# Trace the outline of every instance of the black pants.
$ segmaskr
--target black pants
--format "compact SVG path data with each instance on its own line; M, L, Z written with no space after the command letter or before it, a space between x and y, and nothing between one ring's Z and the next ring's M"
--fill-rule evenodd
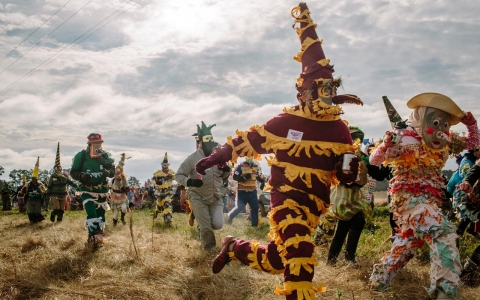
M389 218L390 226L392 230L392 235L395 235L397 233L396 229L399 228L397 224L393 218L393 213L389 213Z
M329 264L335 264L338 256L341 250L344 241L348 234L348 237L346 247L345 259L348 261L355 261L355 255L361 233L365 225L365 219L362 212L359 212L350 219L351 220L346 221L338 220L336 230L329 250L328 259Z

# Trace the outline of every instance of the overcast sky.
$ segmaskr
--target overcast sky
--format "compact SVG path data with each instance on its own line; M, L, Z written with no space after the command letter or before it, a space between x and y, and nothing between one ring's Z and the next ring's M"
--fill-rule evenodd
M0 165L5 168L4 179L12 169L31 169L40 155L40 169L52 169L54 162L57 142L61 142L61 161L64 168L69 168L74 154L86 147L86 136L92 132L100 132L105 140L104 149L112 153L117 163L123 151L132 158L126 162L125 172L143 182L160 168L164 153L168 152L171 168L177 170L180 164L194 149L192 134L202 119L207 125L217 123L212 131L216 140L222 144L236 129L247 130L251 125L264 123L287 107L297 104L294 85L302 66L292 58L300 48L290 12L299 2L274 0L255 1L245 0L211 1L195 0L146 0L142 1L114 0L22 0L8 1L0 0L0 154ZM365 102L364 106L345 105L343 118L363 129L367 138L379 139L390 126L381 97L387 95L402 117L406 118L410 111L405 105L408 100L421 92L438 92L449 96L465 111L470 110L480 119L477 97L480 93L480 1L410 1L406 0L378 1L325 0L307 2L326 55L336 67L334 76L343 78L344 87L337 92L357 95ZM466 130L461 123L452 129L461 132ZM448 161L447 168L455 169L454 162Z

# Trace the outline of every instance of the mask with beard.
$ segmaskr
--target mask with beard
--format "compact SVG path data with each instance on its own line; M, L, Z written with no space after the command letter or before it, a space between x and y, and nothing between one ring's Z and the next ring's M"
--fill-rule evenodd
M64 174L63 173L63 168L60 166L55 166L54 168L54 172L58 175Z
M211 135L207 135L202 137L202 144L201 146L205 156L207 157L210 156L214 148L219 145L218 143L213 140L213 136Z

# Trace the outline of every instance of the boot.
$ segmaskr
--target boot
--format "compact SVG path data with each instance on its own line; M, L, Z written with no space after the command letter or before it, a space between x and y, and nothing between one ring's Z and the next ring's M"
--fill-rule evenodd
M55 222L55 218L57 210L52 210L51 214L50 215L50 220L51 222Z
M62 222L63 218L64 211L62 210L58 210L57 213L57 222Z
M30 224L31 225L35 224L34 215L29 213L27 214Z
M480 246L478 246L474 251L472 255L468 259L464 266L464 269L461 274L460 277L461 282L470 287L474 287L477 285L476 282L476 269L477 271L479 264L480 266Z
M113 219L113 226L115 227L117 225L118 221L117 219Z
M121 221L123 225L126 225L126 222L124 218L125 218L125 213L123 212L121 212Z
M35 222L37 223L42 221L46 219L45 218L42 214L36 214L34 218L35 218Z

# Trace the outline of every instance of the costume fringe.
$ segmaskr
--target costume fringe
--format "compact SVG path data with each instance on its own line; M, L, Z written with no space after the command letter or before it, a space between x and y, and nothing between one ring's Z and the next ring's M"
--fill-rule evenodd
M303 281L299 282L288 282L288 281L284 283L284 290L278 285L275 290L275 294L280 295L291 295L295 290L297 293L297 300L315 300L315 293L323 293L327 290L322 283L320 286L313 286L312 282Z
M293 190L307 194L310 199L311 200L315 202L317 206L317 209L323 214L327 213L327 212L329 205L322 200L320 198L313 194L309 194L302 190L298 189L295 188L285 184L278 188L279 191L283 193ZM332 182L331 186L338 185L338 179L336 182ZM270 191L272 188L269 184L268 187ZM267 185L266 184L264 191L265 189L266 191Z
M299 142L293 141L283 137L277 136L267 131L264 127L264 125L258 126L257 124L253 129L257 131L261 136L266 138L266 141L261 146L267 151L271 150L275 153L279 150L289 150L288 155L290 156L301 157L302 150L304 150L307 157L311 158L311 151L318 155L323 155L330 156L331 154L340 155L349 151L355 151L356 149L353 145L340 143L319 141L313 141L303 140Z

